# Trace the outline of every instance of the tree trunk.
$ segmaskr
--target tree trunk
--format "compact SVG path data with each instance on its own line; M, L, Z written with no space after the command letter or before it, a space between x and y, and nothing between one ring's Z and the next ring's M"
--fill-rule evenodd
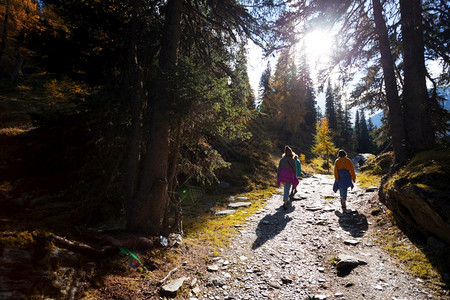
M127 86L124 90L129 95L131 116L131 125L128 136L127 153L127 176L126 183L127 205L127 215L128 221L134 218L136 206L134 202L139 168L140 147L142 135L141 129L142 121L143 89L142 74L138 57L138 26L140 18L140 1L132 1L132 16L130 32L130 43L128 61L128 65Z
M19 76L23 76L22 67L23 60L22 53L21 49L23 41L25 37L25 33L23 28L21 30L17 39L17 43L15 49L15 66L13 71L11 75L11 80L16 80Z
M424 48L422 18L422 9L420 0L400 0L401 24L403 44L404 78L404 84L403 97L406 132L407 139L411 147L412 153L428 149L434 144L434 133L431 120L429 105L429 101L426 84L426 70L424 58Z
M151 119L147 147L144 160L143 171L135 197L135 209L134 218L128 220L127 229L134 231L138 231L148 233L154 235L160 234L163 230L163 222L167 205L168 197L169 145L170 119L167 108L172 100L169 90L168 82L164 79L167 74L169 74L177 62L177 55L181 29L181 17L183 0L168 0L164 30L162 38L159 62L161 73L160 91L153 101L151 108Z
M1 77L3 62L3 60L2 60L5 47L6 47L7 33L7 26L9 15L9 6L10 0L5 0L5 15L4 24L2 35L2 40L0 46L0 75Z
M169 200L166 207L166 212L164 222L164 233L169 235L169 231L174 232L183 233L182 224L182 217L181 200L180 196L176 193L169 193ZM168 184L169 192L174 191L178 185L176 174L177 174L177 169L181 144L181 135L182 121L178 120L176 127L175 132L171 131L171 138L172 142L171 153L169 161Z
M385 84L385 89L389 113L389 120L391 128L392 140L395 158L395 163L403 164L408 158L408 153L405 142L406 140L400 98L398 92L395 74L394 62L390 48L388 34L385 21L383 15L382 7L379 0L373 0L374 19L375 21L378 38L381 61Z

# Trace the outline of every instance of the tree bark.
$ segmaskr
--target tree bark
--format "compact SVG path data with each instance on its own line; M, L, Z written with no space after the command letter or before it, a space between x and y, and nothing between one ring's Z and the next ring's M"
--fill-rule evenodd
M25 33L23 28L22 28L19 34L17 39L17 43L15 49L15 66L13 71L11 75L11 80L16 80L19 76L23 76L22 67L23 60L21 47L25 37Z
M2 35L2 40L0 46L0 76L2 71L3 60L2 60L5 47L6 47L7 33L7 26L9 15L9 6L10 0L5 0L5 14L4 25Z
M382 7L379 0L373 0L373 5L374 17L378 38L381 61L384 76L386 97L388 105L390 127L391 125L392 142L395 158L395 163L403 164L408 158L408 153L405 142L406 140L404 123L400 99L398 92L395 74L394 62L390 48L389 40L385 20L384 20Z
M403 100L406 130L406 135L412 151L414 153L428 149L434 144L434 133L431 120L428 94L426 84L426 70L424 56L424 47L422 17L422 8L420 0L400 0L401 26L403 43L404 81Z
M141 127L142 123L143 91L142 73L138 56L138 26L140 18L140 1L132 1L132 16L130 32L130 44L128 60L128 65L127 86L126 91L129 96L131 117L131 125L128 136L127 155L127 176L126 183L127 205L127 215L128 225L134 217L136 206L134 202L139 168L140 145L142 136Z
M170 142L169 140L170 128L170 117L168 113L168 107L172 99L169 90L169 84L165 77L170 73L177 62L178 45L180 40L181 28L181 17L183 0L168 0L167 2L164 28L159 59L159 65L161 73L160 91L154 100L151 106L151 117L150 128L143 167L143 173L140 179L134 202L135 204L135 211L134 218L130 220L127 226L128 230L143 232L154 235L160 234L163 230L163 222L168 199L168 182Z

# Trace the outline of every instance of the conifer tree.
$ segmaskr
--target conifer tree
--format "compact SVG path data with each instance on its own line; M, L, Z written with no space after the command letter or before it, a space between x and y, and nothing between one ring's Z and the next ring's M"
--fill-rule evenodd
M357 109L355 115L354 134L353 138L354 142L354 147L355 151L359 152L360 146L360 137L361 133L360 122L360 117L359 112Z
M354 145L352 141L352 136L353 132L351 119L350 110L347 104L346 103L344 111L343 126L342 136L344 141L344 148L349 150L350 151L354 150Z
M371 152L370 151L370 137L368 128L364 112L361 109L360 114L359 137L358 148L358 152L363 153Z
M337 132L337 120L336 115L335 98L334 91L331 85L330 81L328 81L328 83L325 96L325 115L328 117L329 121L329 127L333 132Z

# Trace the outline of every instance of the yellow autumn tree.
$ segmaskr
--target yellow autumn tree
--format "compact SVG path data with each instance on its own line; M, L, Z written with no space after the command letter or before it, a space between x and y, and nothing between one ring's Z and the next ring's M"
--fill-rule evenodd
M4 72L3 67L5 67L9 64L11 75L14 78L21 74L21 66L24 59L27 55L30 55L29 50L24 47L24 43L27 37L30 32L39 30L39 23L41 12L38 1L34 0L5 0L4 5L0 5L0 73Z
M328 116L319 120L316 124L317 132L314 138L314 144L312 150L313 153L326 159L327 172L329 171L330 163L329 165L330 156L337 152L337 148L332 141L332 135L331 131L329 127L329 123Z

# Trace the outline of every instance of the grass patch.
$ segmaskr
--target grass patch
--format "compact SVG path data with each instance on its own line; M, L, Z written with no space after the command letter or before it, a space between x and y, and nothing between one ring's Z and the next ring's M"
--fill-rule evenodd
M396 224L395 220L391 211L389 210L377 217L377 224L383 228L375 234L375 242L400 264L406 266L406 271L415 276L425 280L433 285L444 286L443 279L436 266L448 265L444 258L428 254L424 246L417 245L412 242L411 241Z
M311 169L310 173L329 174L333 171L333 161L330 160L329 163L329 171L327 168L327 161L320 157L319 157L312 159L309 163L309 168Z
M359 173L357 176L357 180L360 187L363 188L378 186L380 185L381 177L380 175L377 175L367 171L365 172Z
M450 174L450 152L446 149L435 149L428 151L422 152L416 155L405 167L395 174L385 183L384 188L386 190L392 189L395 184L397 188L402 188L408 186L415 186L424 191L434 194L434 198L439 199L448 199L449 186L448 183L448 174Z
M228 197L231 195L209 196L194 204L185 204L184 209L186 213L183 217L185 238L194 240L200 244L206 244L210 246L215 250L227 246L232 236L237 233L235 225L240 225L244 223L248 217L252 216L259 210L264 207L265 203L276 191L274 187L263 190L257 190L243 194L233 195L236 197L246 197L249 199L244 202L252 202L251 206L243 208L237 209L233 214L225 216L215 216L214 211L225 209L228 203Z

